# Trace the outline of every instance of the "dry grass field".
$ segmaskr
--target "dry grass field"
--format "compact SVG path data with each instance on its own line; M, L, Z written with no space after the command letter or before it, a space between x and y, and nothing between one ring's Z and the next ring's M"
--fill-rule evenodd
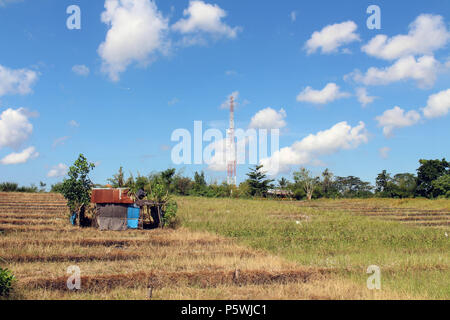
M183 225L180 229L130 230L121 232L101 231L91 228L78 228L70 225L64 199L57 194L26 194L0 193L0 256L4 261L0 263L13 271L18 280L11 299L147 299L152 287L152 299L393 299L450 298L449 265L449 239L444 234L449 231L450 206L448 201L410 200L405 201L381 200L298 202L193 198L178 198L179 210ZM366 286L366 268L372 264L379 265L382 271L382 290L368 290ZM73 292L66 289L67 267L77 265L81 271L81 290Z

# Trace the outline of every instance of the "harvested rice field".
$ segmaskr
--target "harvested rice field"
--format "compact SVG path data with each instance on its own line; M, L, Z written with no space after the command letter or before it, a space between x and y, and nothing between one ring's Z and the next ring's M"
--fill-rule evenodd
M130 230L124 231L101 231L91 228L79 228L70 225L64 199L58 194L34 194L0 193L0 264L13 271L17 279L11 299L272 299L450 299L449 256L449 227L450 205L448 200L333 200L306 202L285 202L266 200L215 199L187 197L177 198L182 225L179 229ZM378 265L381 271L381 290L367 289L368 265ZM81 273L81 289L73 291L67 289L68 271L69 266L78 266Z

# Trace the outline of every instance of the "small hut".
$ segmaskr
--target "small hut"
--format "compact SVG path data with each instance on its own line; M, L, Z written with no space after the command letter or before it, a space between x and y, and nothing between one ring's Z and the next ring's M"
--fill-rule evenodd
M129 195L129 190L125 188L96 188L92 190L91 201L95 206L95 217L97 226L101 230L113 230L118 231L130 229L135 229L154 228L161 227L163 213L161 209L161 205L152 201L136 199Z

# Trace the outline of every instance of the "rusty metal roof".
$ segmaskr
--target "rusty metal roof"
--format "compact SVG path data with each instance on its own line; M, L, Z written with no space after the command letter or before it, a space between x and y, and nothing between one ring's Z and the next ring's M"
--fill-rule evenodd
M91 199L91 203L101 203L122 204L133 204L134 200L128 196L128 189L124 188L97 188L92 190Z

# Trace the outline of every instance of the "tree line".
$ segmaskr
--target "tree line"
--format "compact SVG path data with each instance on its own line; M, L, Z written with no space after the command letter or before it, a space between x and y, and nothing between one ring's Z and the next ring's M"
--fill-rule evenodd
M172 168L159 172L155 172L145 176L138 173L136 177L131 173L126 176L122 167L108 181L109 185L116 188L121 187L149 191L157 185L163 186L168 193L183 196L222 197L248 198L257 197L286 197L300 200L304 199L308 200L323 198L369 198L373 197L396 198L404 198L421 197L432 198L445 197L450 198L450 163L444 159L440 160L420 160L417 174L403 173L393 175L384 170L377 176L374 187L370 182L364 181L355 176L340 177L334 175L329 169L325 169L319 176L314 176L310 171L303 167L293 172L291 180L283 177L278 180L268 178L262 165L251 167L246 175L247 179L237 186L217 182L207 183L205 172L195 172L193 178L186 176Z
M196 172L192 178L173 168L145 175L130 173L126 175L122 166L108 181L108 185L116 188L121 187L149 191L157 186L170 194L185 196L251 198L254 197L285 197L300 200L304 199L308 200L323 198L369 198L373 197L398 198L424 197L429 198L450 198L450 163L444 159L440 160L420 160L417 174L407 173L391 174L385 170L378 174L374 185L355 176L335 176L329 169L325 169L320 175L313 175L311 171L303 167L293 172L290 179L283 177L277 180L268 178L262 166L256 166L249 169L246 180L237 186L229 185L225 182L220 183L216 182L207 183L204 171ZM3 183L0 187L0 191L21 191L17 184ZM62 182L51 186L51 192L61 192ZM37 192L43 190L35 187L23 191L28 192ZM106 187L97 183L96 187Z

